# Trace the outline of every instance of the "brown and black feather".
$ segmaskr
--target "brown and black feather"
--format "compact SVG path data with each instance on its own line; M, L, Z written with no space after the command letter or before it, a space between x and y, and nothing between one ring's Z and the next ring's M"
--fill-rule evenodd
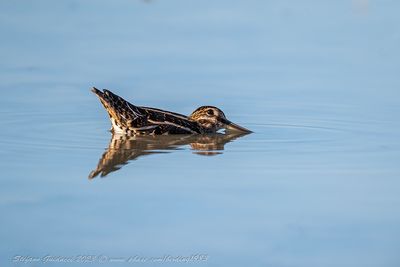
M206 133L207 131L196 122L186 116L181 114L153 108L136 106L130 103L119 96L107 90L100 91L96 88L91 89L99 98L108 113L113 126L113 131L118 133L131 134L152 134L156 135L167 134L197 134Z

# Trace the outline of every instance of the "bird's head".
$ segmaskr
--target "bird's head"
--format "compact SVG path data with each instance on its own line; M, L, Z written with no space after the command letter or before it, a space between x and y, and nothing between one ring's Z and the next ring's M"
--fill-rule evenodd
M251 133L251 131L232 122L228 120L222 110L216 107L212 106L203 106L198 108L190 115L190 119L195 121L198 123L209 132L213 133L221 129Z

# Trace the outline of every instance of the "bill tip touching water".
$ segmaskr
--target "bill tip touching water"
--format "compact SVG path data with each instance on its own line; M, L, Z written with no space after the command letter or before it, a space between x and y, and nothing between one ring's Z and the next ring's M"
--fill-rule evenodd
M132 104L108 90L101 91L95 88L91 89L99 98L109 115L112 126L111 130L113 134L108 148L103 154L99 161L97 167L89 175L89 179L92 179L99 175L103 177L119 169L129 161L137 159L145 155L175 150L179 147L189 145L196 155L211 156L221 154L226 144L236 139L251 133L251 131L228 120L225 115L219 108L211 106L203 106L198 108L189 116L187 116L177 113L154 108L138 106ZM220 133L219 129L226 129L225 133Z
M223 111L216 107L212 106L202 106L196 109L191 115L187 116L177 113L159 109L134 105L125 100L121 97L105 89L102 92L93 86L92 92L98 96L102 104L108 113L112 124L112 133L132 135L154 135L177 134L210 134L217 133L220 129L224 129L228 131L247 133L253 132L239 125L234 123L227 119Z

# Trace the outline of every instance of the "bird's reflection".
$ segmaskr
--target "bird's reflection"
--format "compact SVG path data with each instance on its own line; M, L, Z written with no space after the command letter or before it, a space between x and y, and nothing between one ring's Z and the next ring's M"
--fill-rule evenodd
M135 136L113 135L110 141L108 148L101 157L95 170L92 171L89 175L89 179L93 179L100 174L101 177L105 177L110 173L118 170L130 161L135 160L143 156L148 155L162 153L169 153L189 144L196 154L207 156L211 156L221 154L225 144L243 136L249 133L233 132L228 132L224 134L220 133L205 135L166 135L144 136Z

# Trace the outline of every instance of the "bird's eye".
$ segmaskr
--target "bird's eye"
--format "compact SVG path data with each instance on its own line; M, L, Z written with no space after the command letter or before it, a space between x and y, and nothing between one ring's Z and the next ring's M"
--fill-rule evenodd
M214 115L214 111L212 109L208 109L207 112L208 115Z

